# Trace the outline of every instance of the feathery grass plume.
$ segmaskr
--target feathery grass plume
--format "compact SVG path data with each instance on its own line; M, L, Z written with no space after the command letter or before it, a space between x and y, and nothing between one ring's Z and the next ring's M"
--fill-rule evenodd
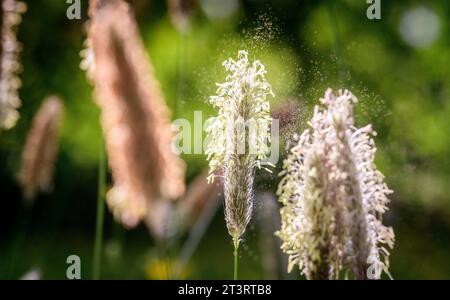
M272 120L270 116L270 106L267 98L268 94L274 96L270 85L265 78L266 70L260 61L249 62L247 51L239 51L237 61L230 59L225 61L223 65L230 74L226 78L226 82L218 85L217 95L210 97L210 101L218 110L218 116L210 118L207 122L207 132L209 141L206 152L208 156L210 171L209 182L213 181L217 170L221 170L223 181L225 201L225 216L227 227L235 245L237 245L251 218L253 203L253 185L255 168L265 167L263 161L269 152L268 143L270 139L270 128Z
M127 3L122 0L92 0L90 10L91 21L88 25L88 42L90 46L95 67L89 66L95 86L95 99L101 110L101 116L109 160L109 164L112 171L114 186L107 194L107 202L115 217L128 228L134 227L149 214L153 214L152 210L160 208L160 202L177 198L184 193L184 178L185 166L183 161L171 151L172 133L168 109L161 94L159 85L153 74L153 68L147 55L135 20Z
M383 214L387 209L389 190L384 182L383 176L376 168L374 162L376 147L371 135L375 134L369 125L358 130L354 125L353 106L358 100L348 91L341 91L336 95L329 88L321 102L324 108L316 106L310 124L311 130L307 130L302 134L284 162L283 178L278 189L279 199L283 206L281 210L282 226L278 234L283 242L282 249L290 256L289 271L297 264L308 279L338 279L341 271L352 272L355 279L367 279L368 268L372 268L371 279L380 278L382 268L388 275L388 259L389 253L383 245L393 248L394 236L392 229L384 226L381 219Z
M51 189L55 161L57 156L58 144L58 133L63 111L63 104L59 98L55 96L51 96L44 101L33 120L31 129L28 133L22 155L22 163L18 178L22 188L25 199L29 201L33 200L38 190L46 192Z
M312 143L312 138L309 131L305 131L299 139L298 144L291 149L288 157L284 162L284 171L280 174L285 175L280 183L278 192L280 196L279 200L283 205L281 212L282 225L278 235L283 240L282 250L289 255L288 272L292 270L295 265L299 265L302 272L308 279L329 279L331 275L331 266L334 266L334 276L337 276L342 265L341 249L343 248L342 244L336 244L342 241L341 237L334 238L334 231L339 235L341 230L335 230L336 226L334 217L337 209L327 190L326 179L328 172L324 152L320 147L320 142Z
M374 162L376 150L376 146L372 136L377 135L370 124L359 129L354 126L353 107L357 100L355 96L349 91L341 91L336 95L329 88L321 101L328 109L328 117L334 130L331 130L332 137L337 141L334 145L336 154L337 177L340 182L341 190L339 196L348 204L351 243L352 253L347 258L356 279L366 279L368 274L367 269L372 265L371 279L379 279L382 269L390 276L388 271L389 261L389 251L383 246L386 245L392 249L394 244L394 234L393 229L382 225L382 216L388 209L389 200L386 196L392 192L384 182L384 176L376 167Z
M20 72L22 67L19 61L19 56L22 46L17 40L16 35L17 27L21 22L21 16L26 10L26 4L22 2L14 0L2 0L0 7L1 22L0 34L1 38L0 57L0 129L9 129L14 127L19 117L17 109L21 104L18 91L21 85L21 81L17 74Z
M183 33L187 31L189 27L190 18L193 12L196 5L196 0L167 0L167 4L171 21L179 32Z

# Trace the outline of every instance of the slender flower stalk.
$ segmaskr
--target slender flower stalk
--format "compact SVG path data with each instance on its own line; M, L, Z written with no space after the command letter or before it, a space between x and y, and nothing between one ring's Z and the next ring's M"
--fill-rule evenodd
M14 127L19 117L18 108L21 104L18 92L22 82L18 76L22 67L19 61L19 55L23 46L17 40L16 36L17 28L22 19L21 16L26 10L26 4L20 1L12 0L1 0L0 9L1 23L0 34L1 38L0 55L0 129L9 129Z
M281 230L277 233L283 241L282 249L290 256L289 271L297 264L308 279L338 279L342 270L352 273L355 279L380 279L382 269L390 276L388 270L388 261L389 253L385 247L393 248L394 240L393 229L382 225L382 216L387 210L388 199L387 195L391 193L384 182L384 177L376 168L374 162L376 147L372 137L375 133L369 125L359 129L354 126L353 107L357 100L349 91L339 91L336 95L329 88L321 102L324 107L316 106L313 117L310 123L311 130L306 130L298 139L297 145L293 147L284 163L283 179L280 183L278 193L283 206L281 210L282 222Z
M175 199L184 193L184 176L185 166L182 160L171 151L172 130L170 124L169 111L161 94L158 82L155 78L135 21L130 10L129 5L122 0L92 0L90 8L91 19L88 25L88 50L84 52L85 59L82 65L87 70L95 85L95 98L101 110L109 164L112 171L114 186L107 194L107 202L115 217L128 228L136 226L140 221L156 214L159 209L166 206L163 202L169 199ZM151 232L160 232L152 227L156 220L147 223Z
M273 95L271 87L265 78L266 70L260 61L249 62L247 51L239 51L237 61L230 59L225 61L223 65L229 73L225 83L218 84L217 95L210 98L210 102L218 109L218 116L210 118L207 122L207 132L209 140L206 152L209 161L210 171L209 182L213 181L217 170L221 171L223 181L225 202L225 218L228 231L233 240L235 263L235 278L237 274L237 262L239 242L251 218L253 206L253 188L255 169L263 167L265 158L269 151L268 144L270 137L269 131L272 120L270 116L270 107L266 96Z
M45 192L50 190L52 186L52 179L54 170L54 166L57 155L58 147L58 132L63 110L63 104L59 98L53 96L46 99L41 106L33 120L31 129L28 133L22 155L22 163L18 178L23 191L24 196L27 201L32 201L39 190Z
M95 232L94 253L92 276L93 280L99 280L101 273L101 266L103 243L103 228L104 224L105 202L106 178L107 167L106 164L106 155L105 150L104 141L102 137L100 137L99 148L98 175L97 205L96 226Z

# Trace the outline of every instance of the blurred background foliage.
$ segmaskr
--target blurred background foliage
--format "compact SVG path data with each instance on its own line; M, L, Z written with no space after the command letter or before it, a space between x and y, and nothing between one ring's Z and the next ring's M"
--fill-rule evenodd
M260 59L265 65L276 96L271 102L274 108L289 100L297 101L300 109L298 133L304 129L315 105L327 87L351 89L360 101L357 108L357 125L372 123L377 131L377 165L385 175L388 184L393 190L391 209L386 222L394 227L397 240L391 258L391 272L395 279L417 279L450 278L450 22L450 2L434 0L381 1L382 20L368 20L366 16L367 3L362 0L245 0L198 0L192 17L190 31L181 35L170 21L165 0L135 0L130 2L135 9L141 32L166 99L173 112L173 119L182 118L193 120L195 110L202 111L204 120L215 112L207 103L208 96L215 93L215 83L224 81L223 60L236 56L239 49L247 49L252 58ZM0 134L1 189L0 248L0 278L18 278L31 269L39 270L45 279L65 279L66 257L72 254L80 255L82 262L82 278L90 278L95 224L98 155L100 142L99 111L92 99L92 89L79 65L79 53L83 46L87 1L82 1L82 20L67 20L65 1L27 0L28 7L18 37L23 44L22 62L21 117L16 127ZM52 194L39 196L31 210L26 210L16 178L23 144L33 116L44 98L52 93L64 98L65 114ZM175 245L162 260L155 253L152 240L143 226L128 232L116 224L108 212L106 219L102 278L164 278L167 265L173 262L180 245ZM232 275L232 247L224 224L222 212L218 212L183 274L184 278L207 279L229 279ZM240 278L253 279L265 278L262 266L257 223L253 222L247 234L241 254ZM188 167L186 182L190 181L207 166L203 155L183 155ZM274 173L261 181L257 189L274 191L279 180ZM292 276L300 279L298 270Z

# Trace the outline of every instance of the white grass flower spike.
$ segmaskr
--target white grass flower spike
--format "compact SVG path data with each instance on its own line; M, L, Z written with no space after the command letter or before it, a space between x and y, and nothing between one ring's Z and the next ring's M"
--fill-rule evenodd
M249 62L247 51L239 51L237 61L230 58L222 64L229 73L226 78L226 82L218 85L217 95L210 97L210 101L218 110L218 115L209 119L207 125L207 132L209 141L206 151L210 165L209 176L209 182L214 181L215 174L219 173L223 179L225 200L225 217L229 233L236 246L251 218L253 203L253 185L255 168L265 168L267 164L263 162L269 153L270 129L272 121L269 102L267 96L274 96L271 86L265 78L266 71L263 64L259 61Z
M384 182L384 176L376 167L374 162L376 147L372 137L375 133L370 125L357 129L354 124L353 107L358 99L349 91L340 91L336 94L329 88L321 102L323 107L316 106L310 125L312 130L306 130L290 153L284 164L283 178L279 186L280 201L284 206L281 210L282 226L278 234L283 241L282 249L290 256L290 269L297 264L308 279L338 279L342 269L352 274L354 279L379 279L383 270L389 276L389 253L387 248L393 248L394 236L392 228L383 225L382 216L388 210L387 205L389 201L387 197L391 192Z

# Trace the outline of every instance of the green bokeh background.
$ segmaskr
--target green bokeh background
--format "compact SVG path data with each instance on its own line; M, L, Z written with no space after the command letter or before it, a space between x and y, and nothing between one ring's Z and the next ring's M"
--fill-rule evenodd
M202 8L203 1L199 0L192 19L190 31L183 37L170 22L165 0L138 0L130 1L135 8L142 36L168 104L174 112L173 118L193 119L195 109L202 111L205 119L215 113L206 100L216 91L215 83L225 80L221 62L229 57L235 57L240 49L248 50L251 58L260 59L265 66L276 96L272 101L274 108L287 100L297 101L301 108L298 133L304 129L315 105L327 87L350 89L360 100L357 107L357 125L373 124L378 134L376 140L378 148L377 163L391 189L395 191L386 221L396 231L396 244L391 257L391 272L395 279L450 279L450 22L450 4L446 1L382 1L382 20L368 20L366 16L367 3L362 0L325 1L291 0L240 0L237 12L223 20L209 18ZM40 269L44 279L65 279L66 257L72 254L79 255L82 261L82 278L91 278L96 206L98 153L100 142L99 111L92 99L92 89L79 65L84 36L83 26L86 19L87 1L82 1L82 20L67 20L66 15L67 3L59 0L27 0L28 7L18 37L23 45L22 60L21 117L16 127L0 134L0 179L2 216L0 220L0 278L15 279L34 268ZM37 198L31 211L27 214L16 179L23 144L33 116L44 98L55 93L64 100L65 113L53 192ZM108 211L106 218L102 278L129 279L159 278L153 241L143 226L128 232L113 221ZM188 266L185 278L200 279L228 279L232 277L232 246L225 227L222 213L218 212ZM415 48L407 44L398 30L404 13L422 5L436 14L440 25L438 38L426 48ZM247 279L264 279L257 223L253 223L247 232L241 254L240 277ZM183 155L188 167L186 181L190 181L206 167L205 157L201 155ZM275 190L279 178L267 175L257 189ZM174 258L183 239L170 252ZM290 278L302 278L297 270Z

